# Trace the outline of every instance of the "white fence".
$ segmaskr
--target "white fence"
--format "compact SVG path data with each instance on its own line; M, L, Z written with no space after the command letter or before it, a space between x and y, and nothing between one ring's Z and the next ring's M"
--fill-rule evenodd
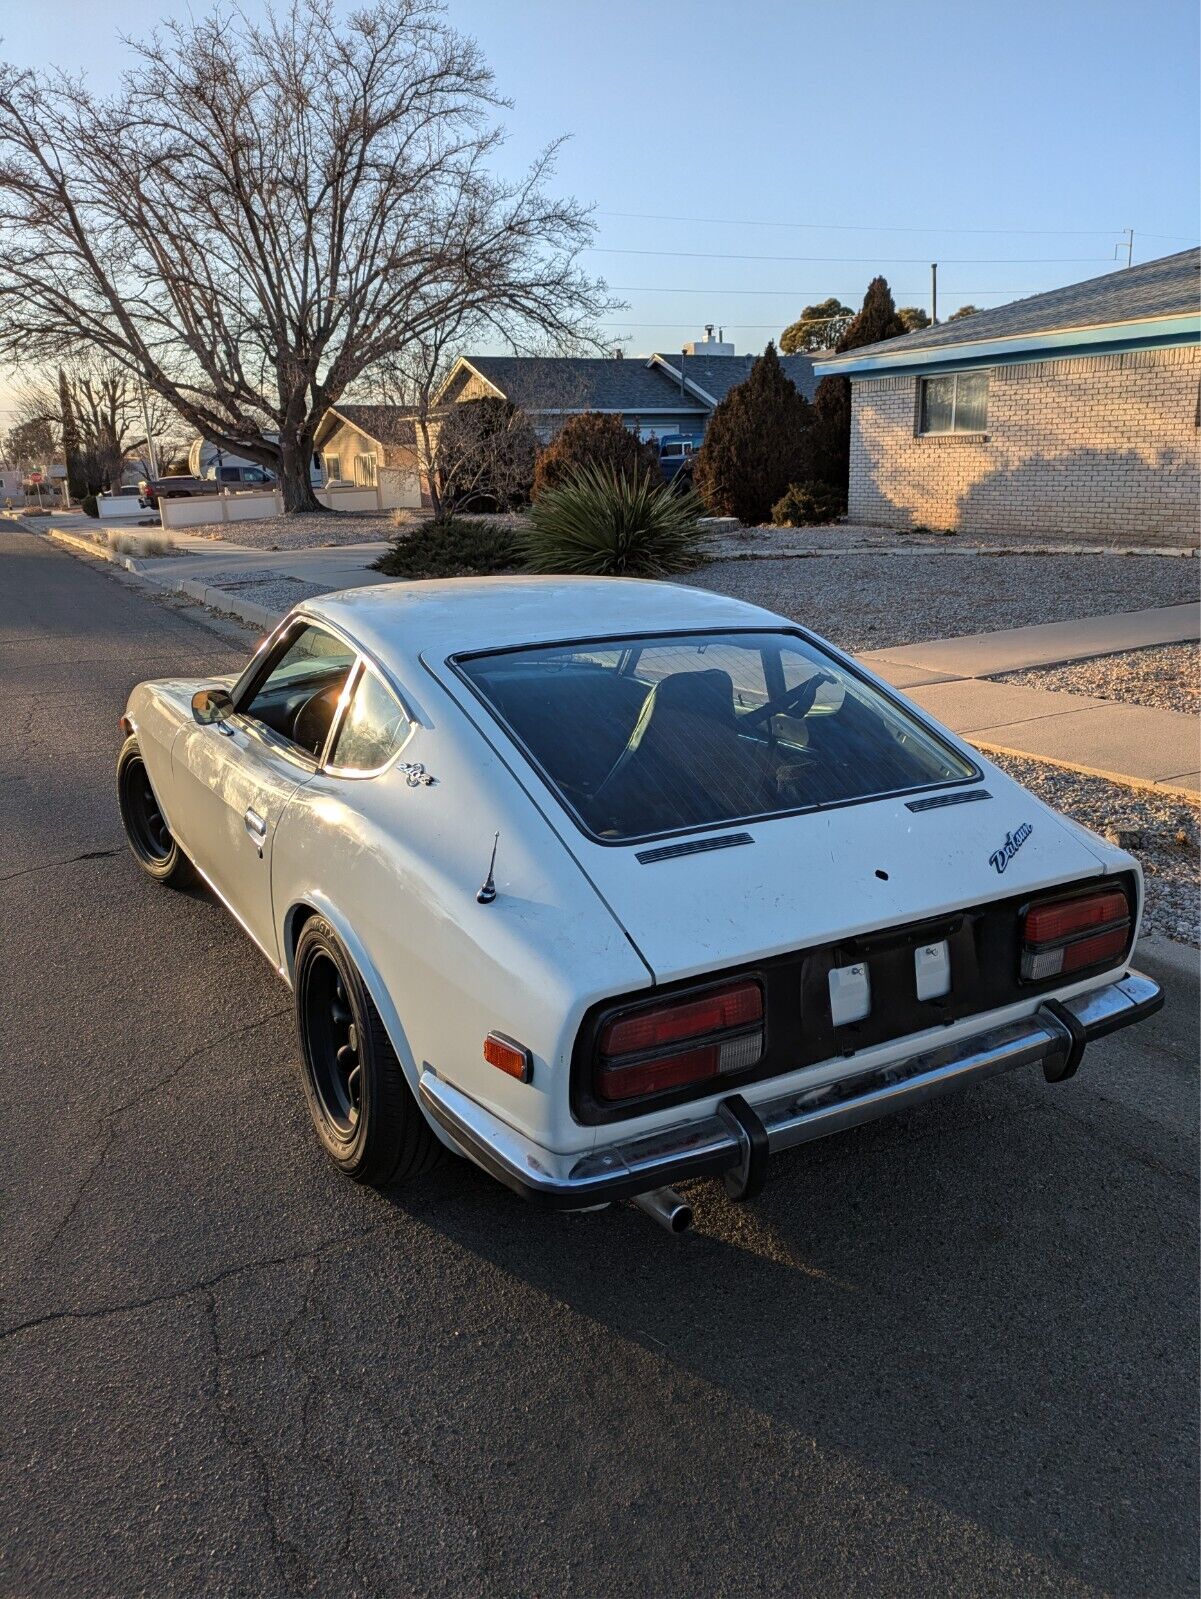
M282 513L283 503L279 489L265 490L221 490L210 496L190 496L158 501L162 528L171 530L260 519ZM418 509L422 503L417 473L397 468L381 468L375 486L336 485L315 490L319 502L332 509L342 511L383 511L396 508Z

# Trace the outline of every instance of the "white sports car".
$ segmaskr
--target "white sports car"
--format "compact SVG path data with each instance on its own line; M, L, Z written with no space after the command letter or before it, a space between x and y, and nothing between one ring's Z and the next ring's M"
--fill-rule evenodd
M521 1195L567 1209L632 1197L674 1231L691 1219L671 1183L718 1173L736 1198L758 1189L770 1154L1014 1067L1040 1065L1050 1083L1073 1076L1087 1040L1138 1020L1163 1003L1158 985L1128 968L1143 899L1138 862L1044 805L840 651L779 616L705 590L636 581L501 578L374 586L325 596L290 613L234 682L154 681L135 688L120 724L119 805L135 858L163 883L199 872L294 991L307 1099L323 1147L347 1175L380 1184L422 1172L446 1145L468 1156Z

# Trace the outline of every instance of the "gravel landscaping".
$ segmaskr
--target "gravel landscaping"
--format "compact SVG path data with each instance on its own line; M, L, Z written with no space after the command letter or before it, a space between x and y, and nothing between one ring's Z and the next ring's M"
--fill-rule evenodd
M1198 873L1201 862L1201 809L1177 796L1156 793L1069 771L1030 759L992 754L987 757L1049 805L1124 847L1138 858L1144 870L1147 901L1143 929L1191 946L1201 945L1201 886Z
M910 556L861 554L715 562L675 580L729 594L790 617L849 650L861 651L981 632L1180 603L1198 598L1201 574L1194 560L1161 556L1013 555L950 555L933 552Z
M762 559L785 554L877 549L933 550L969 556L981 551L1029 554L1045 550L1064 552L1083 549L1122 559L1132 546L1154 554L1156 545L1134 536L1127 545L1108 536L1086 537L980 531L966 532L926 529L910 531L845 521L837 523L794 528L789 527L724 525L714 529L707 542L711 555L720 558ZM1181 558L1167 553L1163 559Z
M1079 694L1110 701L1193 714L1201 714L1201 654L1196 643L1177 643L1118 653L1052 667L1034 668L998 676L994 681Z
M388 540L395 532L391 512L342 512L288 514L223 525L218 532L205 526L191 530L200 535L242 546L271 550L287 550L345 545Z

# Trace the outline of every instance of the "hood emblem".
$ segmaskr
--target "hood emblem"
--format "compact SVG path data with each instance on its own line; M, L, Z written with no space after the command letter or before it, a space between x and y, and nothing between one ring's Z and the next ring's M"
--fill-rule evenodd
M1031 823L1023 823L1007 835L1003 845L992 853L988 859L998 874L1003 874L1008 865L1031 834L1033 830Z

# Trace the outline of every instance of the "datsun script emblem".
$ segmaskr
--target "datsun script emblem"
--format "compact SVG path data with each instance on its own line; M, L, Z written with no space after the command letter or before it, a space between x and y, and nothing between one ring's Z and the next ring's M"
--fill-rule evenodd
M991 854L989 859L998 874L1003 874L1010 862L1032 832L1032 824L1024 823L1008 834L1002 846Z

